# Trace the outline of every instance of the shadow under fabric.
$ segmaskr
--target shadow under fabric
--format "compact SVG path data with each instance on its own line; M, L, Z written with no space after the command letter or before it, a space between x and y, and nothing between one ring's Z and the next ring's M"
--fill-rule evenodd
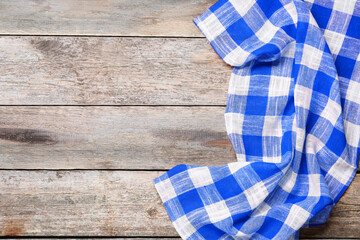
M225 118L227 132L236 153L238 161L221 166L204 166L178 165L153 181L167 212L182 239L299 239L299 228L324 224L334 206L352 181L358 165L360 130L360 56L360 4L355 1L313 1L309 2L298 0L220 0L194 21L220 57L228 64L234 67L230 80ZM345 46L345 41L349 41L354 50L350 52ZM339 25L342 19L346 22Z

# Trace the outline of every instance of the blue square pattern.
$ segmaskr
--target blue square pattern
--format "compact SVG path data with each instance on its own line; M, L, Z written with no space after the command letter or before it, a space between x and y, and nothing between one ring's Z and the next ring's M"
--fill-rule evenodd
M238 161L219 166L214 163L210 166L178 165L154 180L157 190L172 221L183 239L234 239L241 236L245 239L298 239L300 228L324 224L333 208L354 178L359 161L360 147L356 140L360 138L360 104L357 100L359 76L357 62L360 52L360 1L354 5L348 4L339 7L339 0L306 0L302 1L282 0L233 1L220 0L193 21L210 42L215 51L225 62L233 67L232 77L237 79L231 82L225 111L226 130ZM211 147L207 141L214 137L210 134L204 141L204 151ZM210 131L214 126L203 121L203 125ZM324 33L329 33L333 38L325 39ZM339 51L334 54L331 49ZM240 86L246 88L239 91Z
M338 128L333 128L332 134L327 142L326 146L330 149L336 154L340 157L342 154L346 146L346 140L344 132L337 129Z
M228 113L236 113L245 114L247 108L247 104L246 102L248 97L247 95L243 95L241 96L232 94L228 94L228 99L227 97L228 102L230 102L233 104L227 104L225 112Z
M268 19L270 19L276 11L282 8L282 3L278 0L266 1L268 0L258 0L257 3L259 7Z
M315 16L317 16L316 21L319 27L323 29L326 29L328 23L332 12L332 9L330 9L326 7L321 6L317 4L313 4L311 9L311 13Z
M356 41L351 37L345 37L343 43L342 47L338 55L342 56L347 58L356 60L358 56L357 51L360 47L360 40Z
M220 0L218 1L208 9L212 12L214 12L226 4L230 3L226 0Z
M243 135L247 135L262 136L263 131L263 127L265 118L265 116L257 115L244 115L244 124L243 123L242 133ZM253 124L246 124L245 122L250 122Z
M178 197L179 201L180 202L185 214L192 212L194 210L195 210L205 206L204 205L196 189L192 189L194 190L191 190L179 195Z
M244 41L253 36L254 36L254 33L250 27L249 28L246 22L245 22L243 18L241 18L234 23L228 28L226 30L227 32L238 45L241 45Z
M360 16L360 3L358 0L355 4L355 7L353 13L354 16Z
M356 62L356 60L341 56L337 56L335 63L336 66L338 70L338 74L341 78L342 77L350 79L353 72L352 70L354 69Z
M242 193L243 191L237 182L233 175L229 175L229 176L222 179L214 183L218 191L223 198L223 199L227 199L238 195ZM231 186L231 188L228 188L228 186Z
M212 224L207 224L198 229L198 233L200 233L203 238L204 236L204 239L219 239L226 233Z
M271 76L272 64L272 62L255 62L251 69L251 75L256 75ZM267 52L266 50L265 52Z
M249 88L247 92L248 95L259 96L268 96L268 92L270 81L270 76L264 75L252 75L251 78L249 85Z
M360 39L360 17L358 16L352 16L352 17L349 24L348 30L346 34L346 35L357 39Z
M227 28L242 17L231 5L229 2L227 2L213 12L216 16L217 14L218 20L224 27L225 28Z
M262 156L263 154L263 149L262 138L263 137L259 136L243 135L243 139L245 150L245 154L249 156Z
M266 114L267 105L268 97L260 96L250 96L250 94L247 98L247 103L245 113L247 115L258 115L265 116Z
M295 107L294 105L293 98L290 96L285 96L287 95L283 96L269 97L267 101L267 105L266 116L286 116L293 115L295 111Z
M264 222L261 227L258 231L258 234L265 237L269 239L273 239L280 230L284 223L273 218L267 217L266 217Z
M314 80L313 89L314 90L325 95L325 96L329 96L330 94L330 89L331 89L334 82L334 78L331 77L326 74L326 73L319 71L319 73L318 71Z

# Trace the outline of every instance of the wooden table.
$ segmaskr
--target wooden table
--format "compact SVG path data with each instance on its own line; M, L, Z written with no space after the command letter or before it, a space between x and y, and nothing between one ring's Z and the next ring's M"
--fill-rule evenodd
M177 164L212 165L224 164L235 160L233 149L226 135L223 116L231 68L220 59L192 22L193 18L205 11L215 0L42 0L1 0L0 5L0 230L2 236L39 237L116 237L123 239L130 237L167 239L178 237L162 205L151 180ZM326 226L303 230L302 238L324 239L341 238L360 238L360 177L356 177L351 186L335 208Z

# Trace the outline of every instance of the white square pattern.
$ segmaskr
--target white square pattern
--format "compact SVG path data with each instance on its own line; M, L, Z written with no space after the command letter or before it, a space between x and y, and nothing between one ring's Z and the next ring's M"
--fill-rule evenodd
M205 167L195 167L197 168L192 168L188 170L189 175L191 179L191 180L196 188L202 187L213 183L213 181L209 168Z
M309 183L309 192L308 196L312 196L319 197L321 195L320 180L320 174L310 174L308 175Z
M282 132L282 116L265 116L264 121L262 136L275 136L280 137L283 135Z
M290 168L286 173L282 180L281 180L279 184L283 190L289 193L290 193L295 185L295 184L297 177L297 173L296 173Z
M230 65L235 66L239 66L243 65L246 61L250 53L244 50L240 47L239 46L234 49L228 54L224 57L224 61Z
M178 196L176 194L171 182L169 178L157 183L156 184L155 186L160 195L163 202L165 202Z
M199 28L203 31L204 35L208 38L209 41L212 41L222 33L225 31L226 31L224 27L215 15L212 13L203 21L198 24Z
M296 23L297 23L298 19L298 16L296 7L293 1L291 1L291 2L283 6L284 8L289 14L292 19L293 22ZM308 3L309 0L307 0ZM296 41L292 42L295 43L295 42Z
M346 139L348 144L354 147L358 147L359 145L360 139L357 137L360 136L360 126L352 123L348 121L344 120L344 124Z
M254 211L251 215L252 217L261 216L266 216L268 212L271 208L266 202L262 202Z
M322 141L315 136L311 134L308 134L306 137L306 153L317 154L325 145Z
M268 193L268 191L266 187L262 181L260 181L248 189L244 191L244 193L249 203L251 208L254 209L267 197Z
M349 164L341 158L339 158L336 162L330 169L327 173L336 179L343 184L346 184L352 174L355 169L356 168Z
M262 156L262 160L263 162L274 163L281 163L282 158L280 157L282 156L272 156L268 157L266 156ZM266 153L266 149L264 149L265 154ZM277 148L276 146L275 148Z
M305 135L305 130L302 128L295 128L297 129L296 132L297 133L296 136L296 144L295 149L300 152L303 150Z
M329 98L327 104L321 114L321 118L322 117L330 121L334 127L336 122L340 116L342 111L340 104L337 103L333 101Z
M229 0L229 1L233 6L239 14L240 16L244 16L250 9L255 3L255 0Z
M312 98L312 89L310 89L301 85L297 84L295 88L295 95L297 95L297 97L295 99L295 104L305 109L309 109L311 100Z
M334 1L333 10L334 10L345 13L351 15L353 14L353 11L355 7L356 1L357 0L336 0Z
M226 204L225 201L221 201L210 205L205 206L205 208L209 216L211 222L213 223L218 222L227 218L231 217L231 213L230 213L229 209Z
M229 84L228 94L231 94L243 96L247 96L248 94L249 87L250 83L250 77L249 75L245 76L241 76L233 73L232 72L231 77Z
M291 208L289 214L286 219L285 221L285 225L286 224L293 229L296 230L300 229L301 227L308 218L310 215L310 213L301 207L297 205L293 204Z
M228 164L228 167L231 173L232 174L233 174L239 170L240 169L250 164L251 163L247 162L243 161L245 162L233 162Z
M193 226L188 220L186 215L184 215L173 222L174 227L175 227L179 234L183 239L185 239L189 238L192 234L196 232L196 230Z
M360 104L360 83L352 80L350 80L346 96L346 99L350 101L354 102L358 104Z
M231 133L242 134L242 128L244 120L244 115L240 113L224 113L226 128L229 135Z
M345 35L329 30L325 30L324 32L324 36L329 46L330 50L332 54L338 55L340 50L342 46L342 44L345 38Z
M281 57L294 58L295 54L296 46L296 42L294 41L292 42L291 42L285 46L281 53Z
M268 20L263 24L263 25L255 34L259 39L261 41L265 43L271 42L270 41L274 36L279 29L279 28L275 26Z
M288 96L289 94L290 85L292 80L292 79L288 77L276 76L271 76L270 81L269 87L269 91L268 95L271 97L284 96Z
M312 69L317 70L319 69L320 63L323 55L323 51L306 44L304 44L303 55L302 54L301 64L306 66Z

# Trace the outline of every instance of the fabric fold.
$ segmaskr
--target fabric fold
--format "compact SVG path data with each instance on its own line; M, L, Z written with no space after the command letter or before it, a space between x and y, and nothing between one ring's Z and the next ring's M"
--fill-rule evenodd
M339 7L340 0L326 2L314 0L310 3L299 0L220 0L193 21L219 55L228 65L234 66L229 85L227 104L224 116L227 132L237 156L237 161L221 166L200 166L178 165L153 181L167 212L179 235L184 239L299 239L299 228L324 224L334 206L351 182L355 175L359 160L360 120L360 62L360 37L353 32L360 29L355 27L360 12L352 1L346 5L349 9ZM332 19L342 17L350 20L340 28ZM355 52L349 52L345 40L358 47ZM332 18L323 19L327 9L331 9ZM352 67L342 64L338 59L353 63Z

